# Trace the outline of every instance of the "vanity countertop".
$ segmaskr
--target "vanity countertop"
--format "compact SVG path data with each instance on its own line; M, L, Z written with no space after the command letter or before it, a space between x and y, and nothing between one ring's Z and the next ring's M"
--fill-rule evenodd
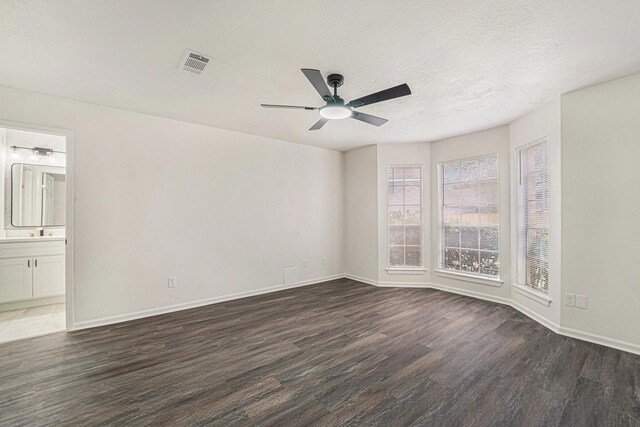
M16 237L0 237L0 244L5 243L31 242L54 241L64 241L66 236L38 236L34 237L22 236Z

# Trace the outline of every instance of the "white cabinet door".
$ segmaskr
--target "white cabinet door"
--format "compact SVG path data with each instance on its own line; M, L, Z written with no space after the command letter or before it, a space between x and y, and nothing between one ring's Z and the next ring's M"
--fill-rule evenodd
M52 255L50 256L40 256L33 259L33 297L40 297L65 294L65 255Z
M6 259L0 259L0 302L5 302L32 298L32 274L33 260L30 258L8 258Z

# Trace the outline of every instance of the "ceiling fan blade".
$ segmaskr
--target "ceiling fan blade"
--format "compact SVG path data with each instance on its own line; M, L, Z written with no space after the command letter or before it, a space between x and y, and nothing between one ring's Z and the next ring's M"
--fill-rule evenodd
M333 97L321 74L319 70L311 69L301 69L310 82L325 101L332 100Z
M323 127L325 123L327 123L329 120L330 119L322 118L312 126L309 130L309 131L313 130L317 130Z
M354 119L376 126L380 126L386 123L388 120L386 119L371 115L359 112L354 111L351 117Z
M260 107L269 108L292 109L317 110L315 109L319 109L315 107L297 106L286 105L266 104L259 104L262 106Z
M406 83L401 85L394 87L378 92L359 98L348 103L347 106L356 108L404 96L412 94L408 85Z

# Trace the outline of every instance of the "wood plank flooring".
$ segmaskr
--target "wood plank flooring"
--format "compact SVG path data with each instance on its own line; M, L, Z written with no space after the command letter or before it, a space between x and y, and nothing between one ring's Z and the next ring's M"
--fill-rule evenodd
M623 426L640 425L640 356L557 335L509 307L435 290L378 288L345 279L68 334L61 333L0 345L0 425L20 426L57 425L177 426L226 425L340 426L344 425L513 426Z

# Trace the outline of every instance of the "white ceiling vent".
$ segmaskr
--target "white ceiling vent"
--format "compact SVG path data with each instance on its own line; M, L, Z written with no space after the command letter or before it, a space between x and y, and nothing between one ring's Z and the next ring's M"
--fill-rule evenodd
M187 71L198 74L201 74L205 69L209 62L211 58L205 56L199 53L186 49L178 68Z

